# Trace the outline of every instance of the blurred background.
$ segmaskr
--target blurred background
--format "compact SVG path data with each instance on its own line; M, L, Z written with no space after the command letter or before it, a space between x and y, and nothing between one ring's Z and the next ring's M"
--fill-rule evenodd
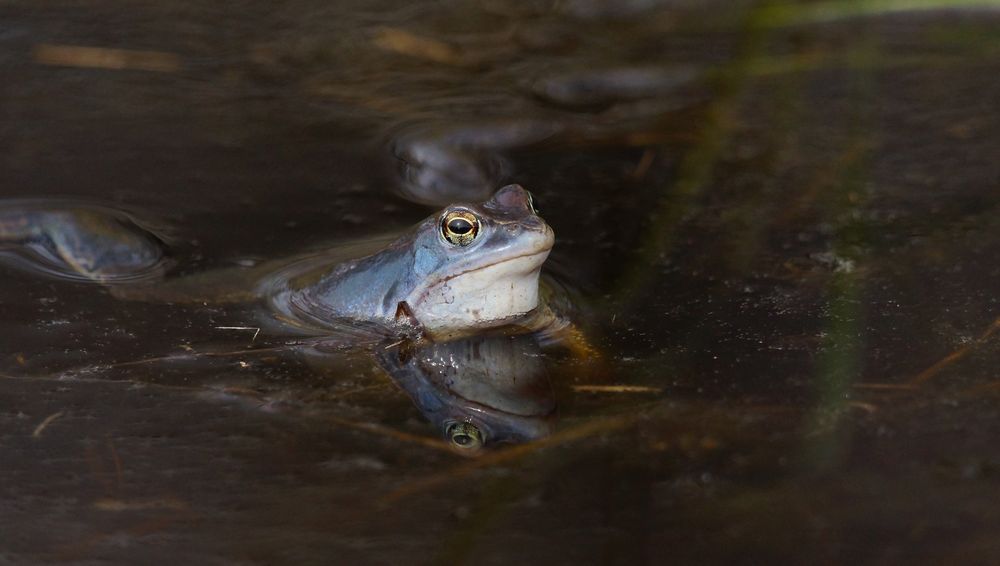
M989 563L1000 561L1000 377L1000 303L1000 4L993 1L696 2L692 0L153 2L9 0L0 5L0 236L13 231L27 203L83 203L147 228L170 250L164 277L192 282L187 300L123 301L108 287L34 267L8 242L0 279L0 563L284 564ZM479 201L510 181L526 186L557 239L546 269L587 346L520 344L375 356L362 349L322 354L295 351L259 324L256 305L216 299L214 273L239 271L307 250L404 229L452 201ZM493 442L470 457L448 444L440 406L488 413ZM452 359L458 374L436 374L434 360Z

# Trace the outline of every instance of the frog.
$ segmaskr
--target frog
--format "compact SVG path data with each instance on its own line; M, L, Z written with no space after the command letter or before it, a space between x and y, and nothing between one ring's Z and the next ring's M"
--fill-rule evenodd
M479 202L459 202L446 206L400 234L343 244L245 268L234 268L110 289L118 299L178 303L255 303L265 311L259 317L267 333L291 333L322 336L331 344L342 338L355 344L395 336L432 341L447 341L486 332L528 333L558 326L563 317L548 307L553 286L542 285L541 271L555 243L554 231L536 212L533 195L521 185L513 184L499 188L489 199Z
M477 203L455 203L433 214L373 254L328 266L294 265L270 275L258 290L275 313L317 329L332 329L351 322L404 331L431 339L446 340L485 330L522 323L538 326L537 318L545 309L539 289L541 269L554 244L554 232L535 210L532 194L518 184L503 186L488 200Z
M368 355L402 389L454 449L471 455L488 446L536 441L550 434L555 420L555 404L539 353L542 347L561 340L571 343L564 289L541 273L555 243L555 232L537 212L533 195L519 184L503 186L485 201L452 203L402 233L250 266L108 287L109 294L120 299L165 302L253 303L263 328L266 320L275 323L253 349L205 354L217 357L261 351L317 352L337 361L346 351ZM80 238L78 245L63 247L71 265L98 265L107 254L99 246L108 243L121 249L110 257L158 257L146 247L153 237L122 221L128 217L81 215L68 224ZM13 216L6 224L8 234L46 234L71 218L64 212L38 210L17 219L30 226L15 227ZM162 363L202 355L187 348L184 353L140 361ZM284 332L305 333L309 337L266 343ZM106 276L89 267L79 271L102 282ZM138 247L135 254L126 253L130 243Z
M542 152L574 150L580 147L615 147L638 145L648 146L652 140L674 138L660 124L673 123L689 114L700 114L706 98L704 71L690 65L597 67L587 65L544 69L537 78L526 76L519 80L520 87L534 102L512 101L517 107L497 115L482 108L450 108L445 116L436 116L437 111L400 115L398 123L389 127L385 143L398 173L393 191L409 201L438 206L457 200L487 198L499 182L510 179L517 174L518 156Z
M108 285L129 283L159 277L169 264L169 252L163 238L127 212L92 203L55 199L0 201L0 250L9 263L26 270L57 278Z

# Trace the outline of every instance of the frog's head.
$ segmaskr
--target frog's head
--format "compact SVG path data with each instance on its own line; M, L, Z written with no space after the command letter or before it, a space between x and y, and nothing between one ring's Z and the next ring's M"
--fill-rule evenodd
M447 335L473 329L500 326L535 309L539 302L539 272L554 243L554 232L535 212L530 193L518 185L509 185L498 190L490 200L476 204L454 204L424 222L418 229L414 254L414 271L420 281L404 300L410 313L430 335Z

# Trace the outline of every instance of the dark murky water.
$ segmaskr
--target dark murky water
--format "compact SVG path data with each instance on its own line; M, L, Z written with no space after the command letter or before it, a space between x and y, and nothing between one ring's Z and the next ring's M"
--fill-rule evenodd
M45 275L7 261L0 272L0 563L351 563L988 563L1000 560L1000 408L998 404L1000 208L1000 15L988 10L865 12L866 5L699 7L685 2L316 3L142 3L6 2L0 9L0 197L94 203L146 223L169 250L167 280L187 282L167 302L122 300L115 286ZM224 299L227 287L264 262L405 228L452 198L478 199L506 181L530 187L558 240L545 271L570 287L579 344L539 344L529 338L427 348L296 348L295 337L261 324L259 304ZM482 451L451 448L455 444L488 444Z

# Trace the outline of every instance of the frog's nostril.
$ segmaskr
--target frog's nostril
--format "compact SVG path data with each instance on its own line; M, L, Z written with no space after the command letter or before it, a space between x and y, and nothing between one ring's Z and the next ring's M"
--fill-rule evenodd
M535 231L545 231L546 225L540 218L536 217L528 217L523 220L521 224L523 229Z

